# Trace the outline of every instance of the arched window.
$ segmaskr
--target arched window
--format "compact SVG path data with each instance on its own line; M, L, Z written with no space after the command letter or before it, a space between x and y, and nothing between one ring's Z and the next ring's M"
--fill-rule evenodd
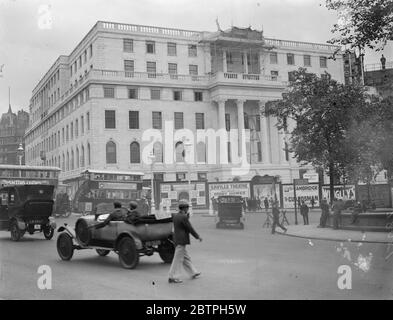
M163 161L163 147L161 142L156 142L153 147L153 152L155 157L154 161L158 163L162 163Z
M180 142L177 142L175 146L176 156L176 162L184 162L185 154L184 146L183 142L179 141Z
M76 151L76 163L75 161L76 168L79 168L80 160L79 153L79 149L77 146Z
M84 147L82 144L81 151L81 160L80 158L81 167L84 167L85 165L85 154Z
M116 146L115 142L111 141L108 141L106 145L106 163L109 164L113 164L117 162L116 157Z
M74 170L75 166L74 168L74 162L75 164L74 159L74 152L75 151L71 150L71 170Z
M91 150L89 142L87 145L87 161L89 167L91 164Z
M63 152L62 157L62 163L61 167L62 171L65 171L65 156Z
M140 147L139 143L134 141L130 145L130 162L135 164L140 163Z
M196 150L197 148L197 162L205 163L206 161L206 147L205 143L201 142L200 141L197 145Z
M67 150L66 168L66 171L69 171L70 167L70 162L69 153Z

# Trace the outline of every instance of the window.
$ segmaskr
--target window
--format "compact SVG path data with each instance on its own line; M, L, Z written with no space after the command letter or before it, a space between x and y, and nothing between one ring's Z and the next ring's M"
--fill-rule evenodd
M116 145L113 141L109 141L106 145L106 163L109 164L113 164L117 162L116 155Z
M134 75L134 61L132 60L124 60L124 65L125 77L133 77Z
M90 167L91 164L91 148L89 142L87 145L87 162Z
M228 154L227 155L228 159L228 163L231 163L231 142L227 142L227 150Z
M123 39L123 51L126 52L133 52L133 40L131 39Z
M87 61L87 51L85 50L83 55L83 59L84 61L82 62L86 63Z
M194 101L203 101L203 93L200 91L194 91Z
M128 98L131 99L138 99L138 89L136 88L128 88Z
M230 114L226 113L225 116L225 123L226 131L230 131L231 127L230 124Z
M114 98L115 96L115 88L113 87L104 87L104 97L107 98Z
M174 91L173 94L173 99L176 101L181 101L182 99L182 91Z
M84 116L81 116L81 133L83 136L84 132Z
M86 115L87 128L88 132L90 129L90 114L88 111Z
M71 123L70 130L70 134L71 140L73 140L74 132L74 126L72 121Z
M147 67L147 71L149 79L150 78L155 78L156 76L156 62L150 62L148 61L146 65Z
M105 110L105 128L108 129L115 129L116 127L116 121L115 110Z
M79 59L79 68L83 67L82 66L82 56L80 56Z
M66 129L66 140L68 143L69 139L69 127L67 124Z
M155 42L153 41L146 41L146 52L149 53L154 54L155 52Z
M290 53L287 53L287 64L290 65L294 65L295 63L295 61L294 54Z
M185 152L183 143L179 141L180 142L177 142L175 146L176 158L176 162L184 162Z
M255 130L258 132L262 131L261 130L261 126L260 115L256 115L256 121Z
M162 129L162 113L160 112L152 112L152 125L153 129Z
M189 74L192 75L198 75L198 65L189 65Z
M206 181L207 179L207 173L205 172L199 172L197 173L198 179L198 181Z
M271 52L270 55L270 64L277 64L278 62L278 56L276 52Z
M170 78L172 79L176 79L178 78L177 75L177 64L175 63L168 63L168 73L170 74Z
M244 129L250 129L249 122L248 114L246 113L244 113Z
M199 129L205 129L204 117L204 113L196 113L195 116L196 123L196 127L197 131Z
M261 142L258 141L257 144L257 150L258 162L262 162L262 147Z
M175 130L182 129L184 128L184 123L183 112L175 112L174 115L174 126Z
M176 43L168 43L167 48L167 52L168 56L176 56L177 54L177 52Z
M304 55L304 66L311 66L311 56L309 55Z
M93 55L93 50L92 43L89 47L89 57L91 58Z
M186 181L186 173L176 173L176 181Z
M159 89L152 89L150 90L151 94L151 100L160 100L160 96L161 90Z
M197 46L195 45L188 45L188 53L189 57L196 57L197 55Z
M327 68L327 57L320 57L320 67L323 68Z
M289 161L289 147L287 142L285 142L285 157L286 161Z
M139 111L129 111L129 129L139 129Z
M75 138L77 138L79 133L78 130L78 122L79 124L78 119L76 119L75 124Z
M272 70L271 73L271 80L276 81L277 81L279 73L278 71Z
M140 147L139 143L135 142L132 142L130 145L130 163L136 164L140 163Z

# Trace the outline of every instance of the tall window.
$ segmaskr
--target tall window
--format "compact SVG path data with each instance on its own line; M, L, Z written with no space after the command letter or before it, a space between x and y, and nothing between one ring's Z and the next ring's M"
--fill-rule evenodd
M75 151L71 150L71 158L70 169L73 170L75 169L74 162L75 164L74 160L75 162L74 157L74 152Z
M116 157L116 146L115 142L111 141L108 141L106 145L106 163L109 164L113 164L117 162Z
M184 148L184 147L183 143L179 141L180 142L177 142L175 146L176 156L176 162L184 162L185 153Z
M289 147L287 142L285 142L285 157L286 161L289 161Z
M260 115L256 115L256 121L255 130L258 132L262 131L261 130L261 122Z
M75 138L77 138L79 133L78 130L79 122L77 118L75 121Z
M123 51L126 52L133 52L133 40L131 39L123 39Z
M174 91L173 92L173 100L177 101L181 101L182 99L182 91L176 90Z
M159 89L151 89L151 100L160 100L160 96L161 90Z
M84 147L82 144L81 151L81 156L80 161L81 167L84 167L85 165L85 152Z
M116 127L116 121L115 110L105 110L105 128L108 129L115 129Z
M89 49L89 57L91 58L93 55L93 49L92 44L90 44Z
M154 54L155 52L155 42L153 41L146 41L146 53L149 53Z
M277 64L278 62L278 57L277 52L271 52L270 55L270 64Z
M113 87L104 87L104 97L107 98L114 98L115 96L115 88Z
M132 60L124 60L124 65L125 77L133 77L134 75L134 61Z
M87 128L88 132L90 129L90 114L88 111L86 115Z
M189 57L196 57L197 55L197 46L195 45L188 45L188 53Z
M139 129L139 111L129 111L129 129Z
M138 142L132 142L130 145L130 163L131 163L135 164L140 163L140 146Z
M246 129L250 129L249 125L249 121L248 114L246 113L244 113L244 128Z
M79 149L77 146L76 151L76 160L75 164L76 168L79 168L80 160Z
M231 163L231 142L227 142L227 149L228 155L227 153L228 159L228 163Z
M257 144L257 148L258 162L262 162L262 147L261 142L258 141Z
M173 79L177 79L177 64L175 63L168 63L168 73L170 74L170 78Z
M287 53L287 64L290 65L294 65L295 63L295 61L294 54L290 53Z
M276 81L277 81L279 73L279 71L273 70L271 70L271 80Z
M230 122L230 114L226 113L225 116L225 123L226 131L230 131L231 127Z
M81 133L83 136L84 132L84 117L82 114L81 119Z
M152 125L153 129L162 129L162 113L160 112L152 112Z
M168 43L167 48L167 52L168 56L176 56L177 54L177 52L176 43Z
M194 91L194 101L203 101L203 93L200 91Z
M87 162L90 167L91 164L91 148L89 142L87 145Z
M327 57L320 57L320 67L323 68L327 68Z
M311 66L311 56L309 55L305 55L303 56L304 58L304 66Z
M197 113L195 115L196 127L197 131L199 129L205 129L204 117L204 113Z
M147 69L148 77L151 78L155 78L156 76L156 62L154 62L148 61L146 65Z
M138 88L128 88L128 98L131 99L138 99Z
M185 128L184 127L184 125L183 112L175 112L174 115L174 121L175 119L174 127L176 130Z
M189 74L192 75L198 75L198 65L189 65Z

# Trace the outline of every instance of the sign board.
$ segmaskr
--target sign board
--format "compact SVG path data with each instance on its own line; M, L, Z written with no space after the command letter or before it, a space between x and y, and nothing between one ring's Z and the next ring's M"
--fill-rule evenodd
M317 173L304 173L303 176L303 178L308 180L309 183L318 183L319 181L319 174Z
M305 185L309 184L309 183L308 179L294 179L294 184L297 185Z
M219 196L227 196L225 195L238 196L250 198L250 186L249 182L230 182L228 183L215 183L209 184L209 195L210 199L213 197L217 198Z
M137 190L137 184L135 183L118 183L102 182L104 183L99 183L99 189L108 189L125 190Z
M315 184L310 184L306 185L296 185L296 194L297 200L304 201L310 207L312 207L312 201L314 201L314 206L317 207L319 206L319 185ZM283 204L284 208L295 208L294 199L294 185L283 185Z
M349 200L356 200L355 187L354 185L346 185L344 190L344 185L335 185L334 188L334 194L335 198L339 199L343 199L344 201ZM323 186L322 189L322 198L326 198L329 203L330 201L330 186Z

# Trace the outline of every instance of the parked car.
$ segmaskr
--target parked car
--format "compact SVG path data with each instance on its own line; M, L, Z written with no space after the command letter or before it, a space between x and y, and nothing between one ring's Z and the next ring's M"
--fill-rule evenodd
M138 265L140 256L150 256L157 252L165 263L171 263L173 259L175 248L173 241L173 225L172 218L158 220L153 216L147 216L137 219L133 224L122 221L112 221L103 228L96 229L93 225L104 220L105 216L94 216L90 215L81 217L76 222L74 229L66 224L58 229L59 235L57 241L57 250L59 255L62 260L70 260L73 256L74 250L91 249L95 249L98 255L103 256L107 255L112 251L118 254L121 266L127 269L133 269Z
M6 230L10 231L12 241L18 241L23 237L26 232L33 234L36 232L43 232L45 238L49 240L53 237L56 226L55 220L52 216L53 204L53 197L54 185L16 185L14 186L7 186L0 189L0 197L1 201L0 210L0 230Z

